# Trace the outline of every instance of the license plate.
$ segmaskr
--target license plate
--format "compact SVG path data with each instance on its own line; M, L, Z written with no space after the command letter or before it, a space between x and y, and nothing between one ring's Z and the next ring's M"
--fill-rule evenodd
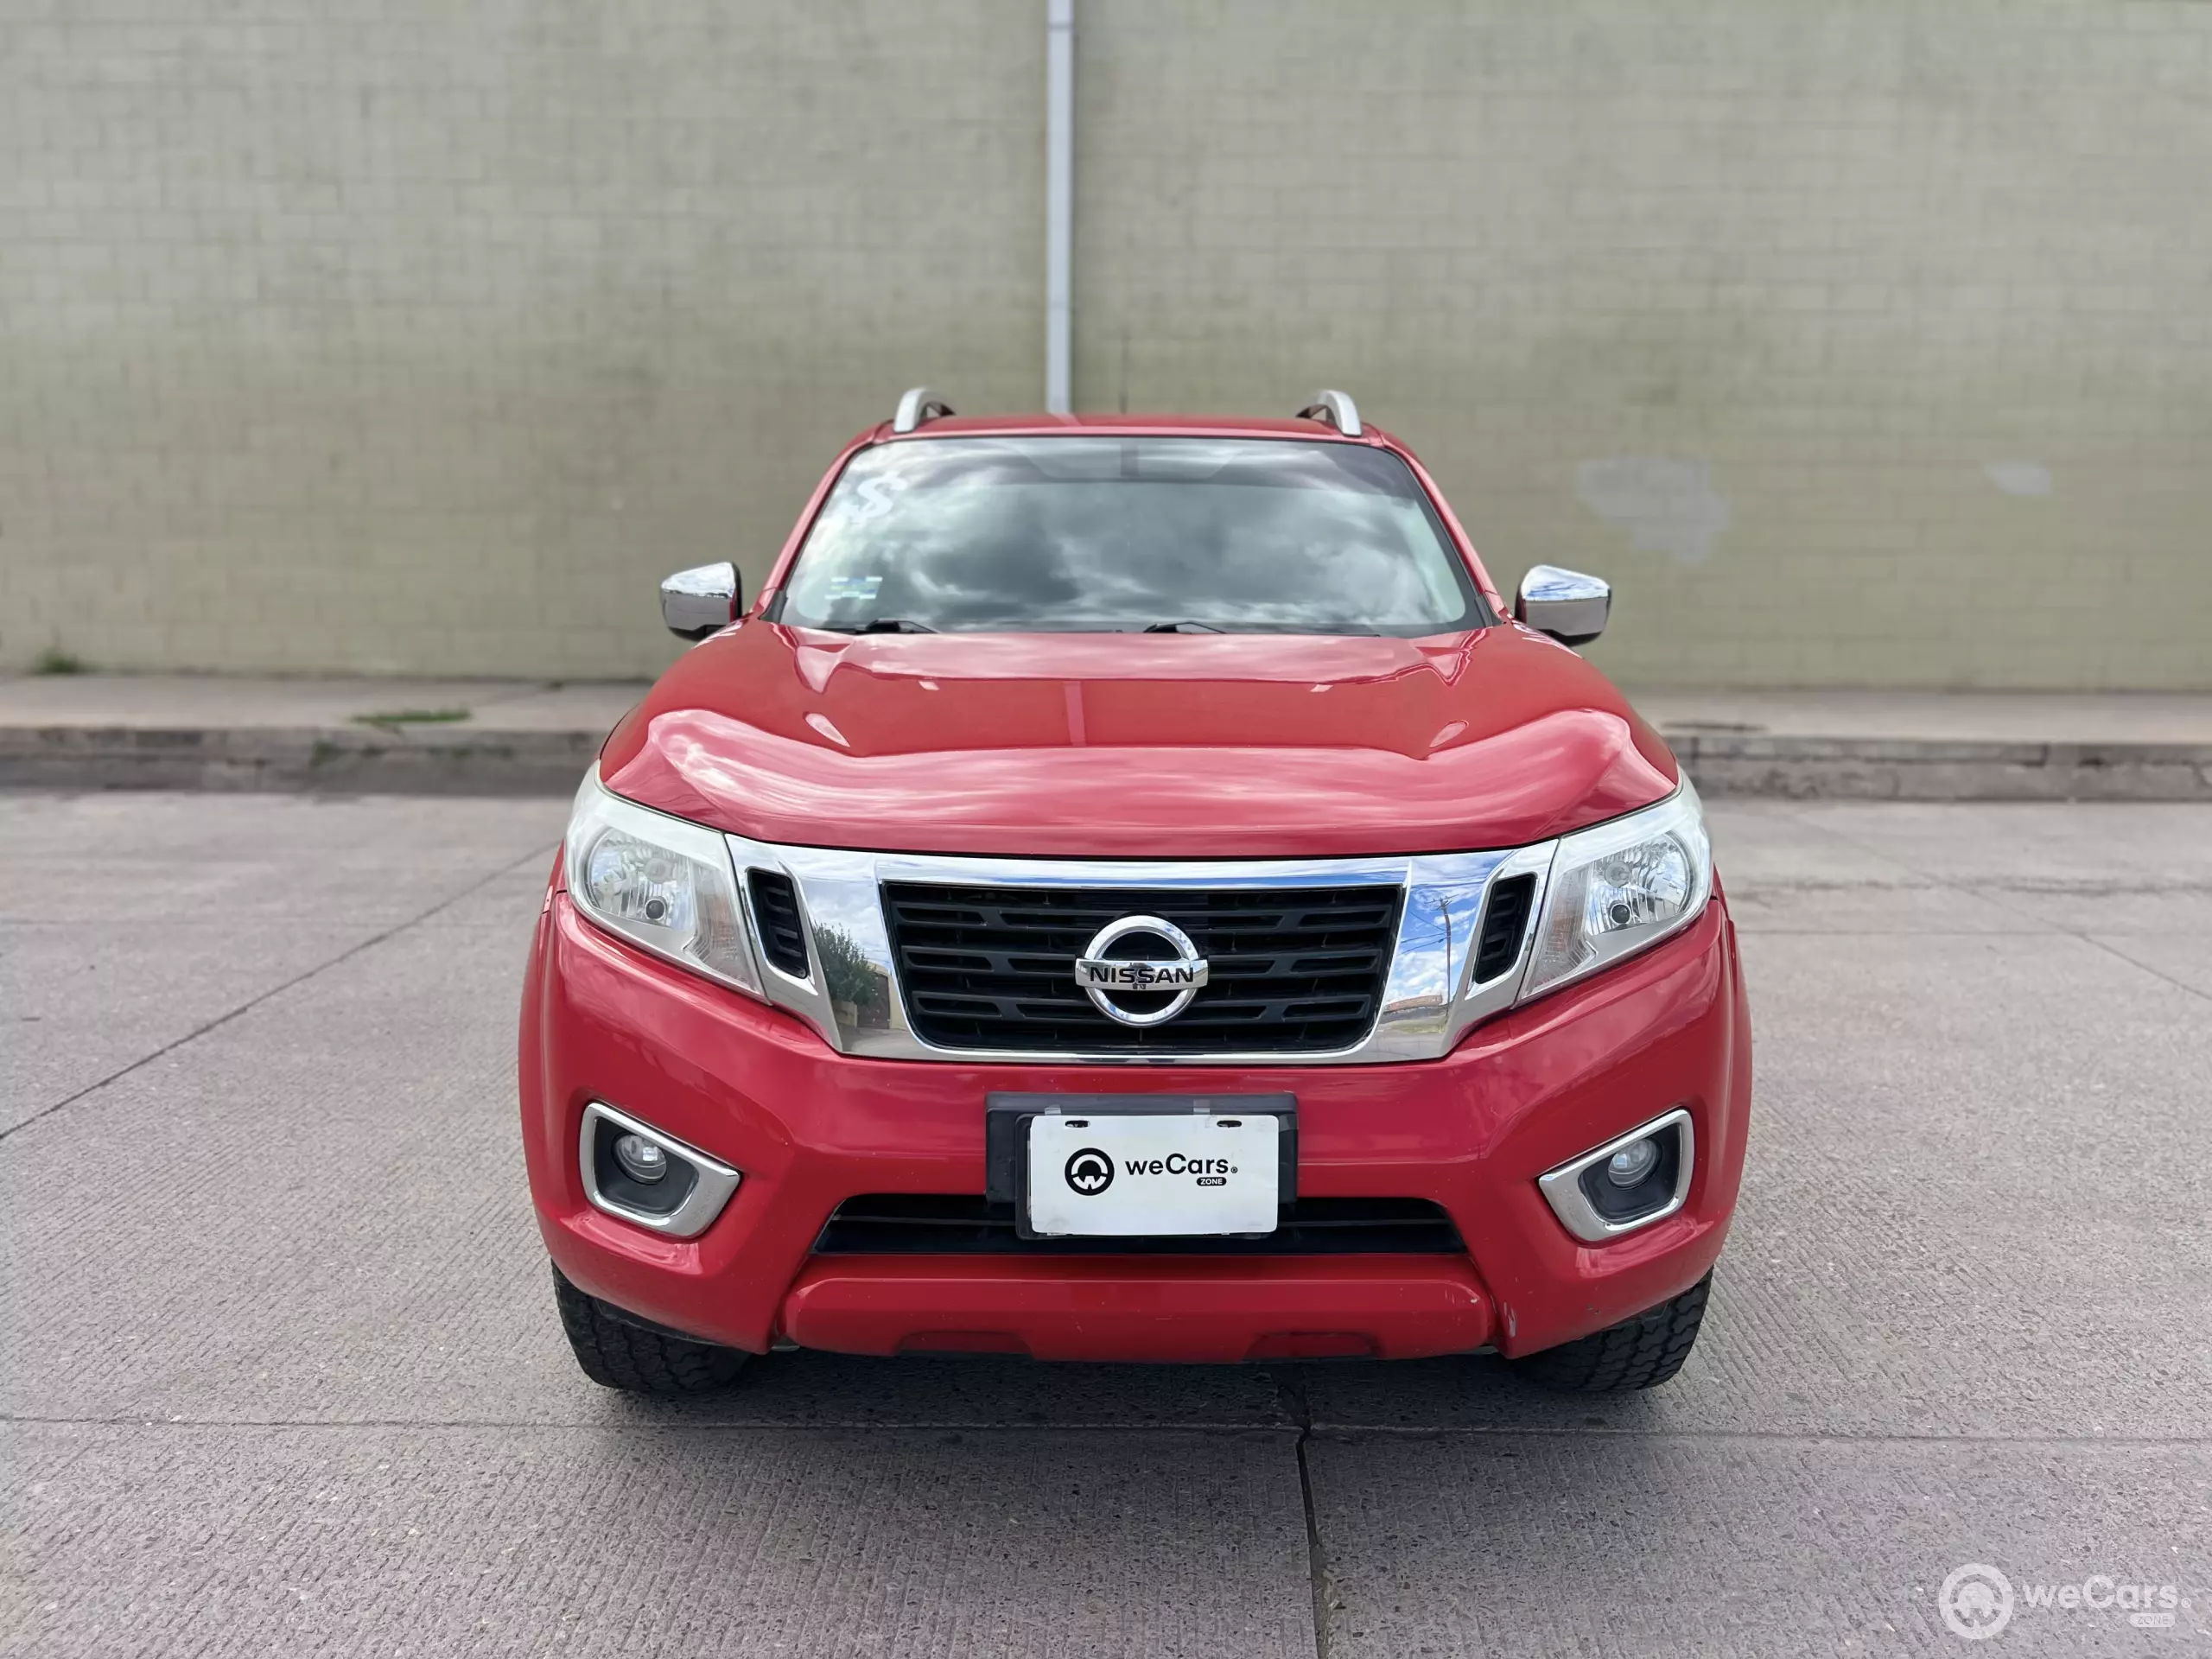
M1281 1185L1282 1119L1272 1114L1193 1112L1142 1116L1100 1114L1040 1115L1030 1120L1027 1158L1027 1221L1030 1231L1042 1236L1265 1234L1277 1225Z

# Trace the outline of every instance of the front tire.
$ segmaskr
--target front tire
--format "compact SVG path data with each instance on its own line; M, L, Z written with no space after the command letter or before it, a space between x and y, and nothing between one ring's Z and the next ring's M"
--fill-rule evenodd
M1712 1276L1710 1271L1701 1281L1677 1296L1616 1325L1568 1343L1516 1360L1516 1370L1541 1386L1557 1392L1578 1394L1619 1393L1650 1388L1668 1382L1680 1370L1696 1341L1707 1303Z
M556 1268L553 1275L556 1304L563 1328L580 1368L591 1381L608 1389L658 1397L684 1397L727 1386L750 1357L741 1351L699 1342L635 1323L569 1282Z

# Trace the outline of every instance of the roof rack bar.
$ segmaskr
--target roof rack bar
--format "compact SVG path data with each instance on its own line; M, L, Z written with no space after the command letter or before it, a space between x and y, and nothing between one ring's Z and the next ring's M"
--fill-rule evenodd
M1334 425L1342 435L1350 437L1361 437L1363 430L1356 404L1351 397L1340 391L1324 389L1314 393L1306 406L1297 411L1297 418L1320 420Z
M932 417L952 416L956 410L927 386L916 386L906 391L899 400L893 424L894 434L910 434Z

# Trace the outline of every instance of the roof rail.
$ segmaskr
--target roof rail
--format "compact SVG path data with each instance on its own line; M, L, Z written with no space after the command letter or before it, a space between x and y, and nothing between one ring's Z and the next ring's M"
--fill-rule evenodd
M1315 392L1306 404L1297 411L1296 418L1320 420L1334 425L1342 435L1350 437L1362 436L1363 429L1356 404L1351 397L1342 391L1325 389Z
M899 400L893 424L894 434L911 434L933 416L949 416L956 413L952 407L927 386L916 386L906 391Z

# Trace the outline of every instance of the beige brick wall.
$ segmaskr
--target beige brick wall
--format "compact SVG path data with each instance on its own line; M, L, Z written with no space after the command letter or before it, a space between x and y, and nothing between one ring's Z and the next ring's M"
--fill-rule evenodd
M1656 683L2212 688L2212 3L2080 0L1554 0L1450 4L1084 0L1078 105L1078 399L1173 407L1280 408L1318 385L1341 385L1427 460L1502 582L1541 560L1592 569L1616 582L1616 629L1592 654L1624 680Z
M954 370L963 396L1003 407L1034 402L1041 374L1043 35L1026 0L585 0L511 4L474 0L0 0L0 660L17 665L54 643L99 665L601 676L657 672L676 649L658 624L653 584L669 568L729 556L757 582L830 456L914 381Z
M1830 8L1762 0L1080 1L1076 373L1079 405L1275 411L1318 384L1342 385L1428 459L1502 579L1540 558L1600 570L1618 583L1617 629L1594 654L1638 683L2212 687L2212 6L2197 0L1882 0ZM1033 407L1041 377L1043 16L1033 0L0 0L0 665L57 645L100 665L591 676L650 672L668 658L651 587L671 566L728 555L756 579L834 446L925 378L970 409Z

